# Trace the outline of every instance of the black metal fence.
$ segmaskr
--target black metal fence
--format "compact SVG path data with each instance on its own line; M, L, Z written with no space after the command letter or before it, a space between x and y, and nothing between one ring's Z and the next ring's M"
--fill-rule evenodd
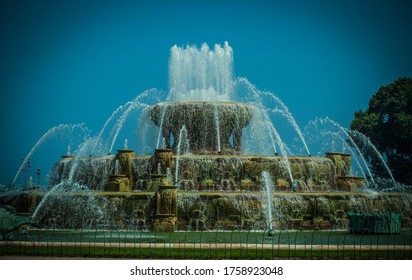
M1 231L2 239L0 243L0 255L3 259L8 257L19 256L30 258L42 257L104 258L170 259L412 259L412 230L402 230L396 234L375 234L367 231L356 234L350 230L339 230L335 229L325 230L256 230L232 230L194 231L189 229L184 231L170 232L139 230L132 228L80 229L40 229L31 228L10 232Z

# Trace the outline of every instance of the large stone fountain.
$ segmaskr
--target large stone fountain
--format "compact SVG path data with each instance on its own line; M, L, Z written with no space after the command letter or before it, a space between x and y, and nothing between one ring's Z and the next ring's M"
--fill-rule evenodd
M347 212L370 213L396 212L404 215L403 227L410 226L411 210L411 195L400 193L371 194L365 190L364 178L351 175L351 155L346 153L330 152L323 157L278 155L277 153L262 155L246 153L242 141L246 138L255 140L271 137L267 122L261 122L262 108L256 105L232 101L230 97L233 90L231 72L232 50L226 43L223 48L217 45L213 52L204 46L199 50L192 47L185 49L173 47L171 52L170 73L170 92L168 101L148 106L145 111L152 129L159 131L157 141L153 138L153 153L149 155L137 154L127 147L118 150L116 155L94 156L64 156L55 166L50 177L51 191L47 194L38 191L3 199L3 203L15 206L19 212L33 213L38 222L46 226L71 227L92 227L113 226L166 231L189 229L196 230L215 229L288 228L319 229L347 227ZM257 130L264 134L259 138L254 136Z

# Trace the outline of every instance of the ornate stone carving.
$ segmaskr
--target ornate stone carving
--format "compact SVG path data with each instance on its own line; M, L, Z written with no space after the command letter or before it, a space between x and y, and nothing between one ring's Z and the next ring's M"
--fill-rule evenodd
M166 174L167 172L167 168L171 168L172 166L172 158L173 154L172 149L156 149L154 154L152 158L152 174Z
M131 191L132 187L135 183L134 168L133 170L132 159L135 155L133 150L119 150L115 157L113 161L113 171L111 176L110 174L109 180L105 188L106 191Z
M153 227L154 231L174 231L177 226L177 190L176 186L166 185L161 185L156 195L156 214L155 221Z

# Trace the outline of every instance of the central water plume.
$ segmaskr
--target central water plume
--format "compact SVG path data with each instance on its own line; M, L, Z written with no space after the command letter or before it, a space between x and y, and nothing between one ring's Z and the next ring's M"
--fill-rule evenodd
M233 84L232 70L233 66L233 51L226 41L222 47L217 43L212 51L207 44L203 44L200 49L194 46L188 46L184 48L173 46L170 51L169 72L169 94L168 99L175 102L186 101L230 101L231 99Z

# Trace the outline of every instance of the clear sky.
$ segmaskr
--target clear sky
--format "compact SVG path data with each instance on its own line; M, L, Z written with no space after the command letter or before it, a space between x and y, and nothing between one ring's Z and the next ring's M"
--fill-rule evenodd
M9 185L18 169L22 159L48 129L59 124L84 123L93 133L97 133L114 110L146 89L153 88L167 90L169 49L174 45L183 46L187 44L200 46L204 41L211 46L229 41L234 53L235 77L245 77L259 89L272 91L281 98L302 128L317 116L330 118L348 128L355 110L367 108L368 100L379 88L399 78L412 76L412 2L407 0L369 1L350 0L338 1L224 1L169 1L127 1L1 0L0 5L0 91L1 137L0 184ZM51 139L32 157L32 169L40 167L46 169L64 153L65 149L55 147Z

